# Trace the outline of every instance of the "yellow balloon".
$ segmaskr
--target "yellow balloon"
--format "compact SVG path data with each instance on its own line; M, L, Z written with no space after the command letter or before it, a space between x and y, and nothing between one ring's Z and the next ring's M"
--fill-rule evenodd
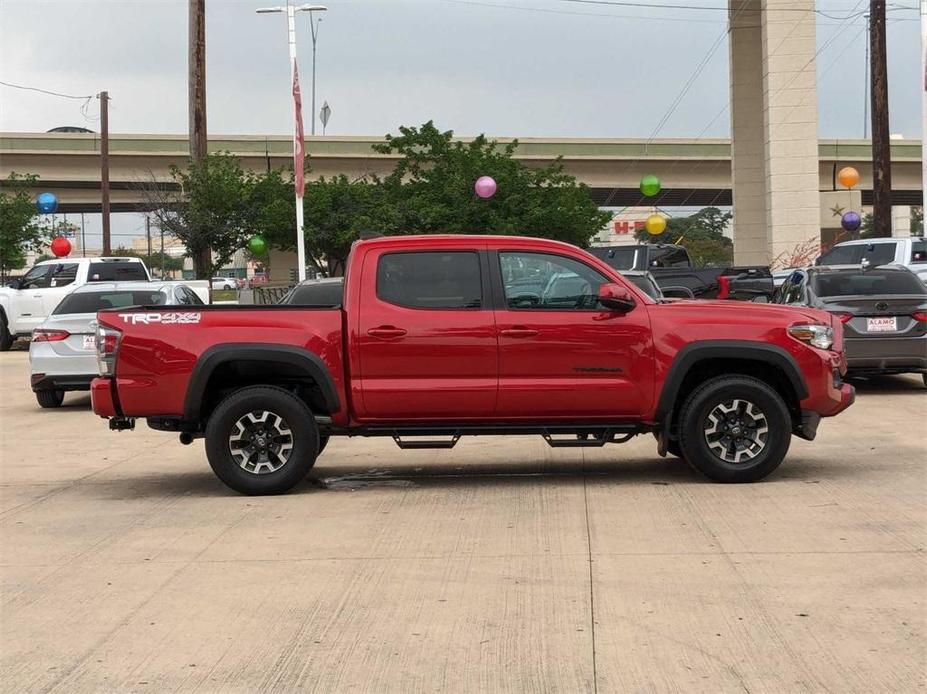
M840 184L847 188L852 188L858 184L860 179L859 172L853 167L843 167L838 173L837 177Z
M652 235L660 235L666 230L667 223L665 218L657 214L651 214L646 220L644 225L647 232Z

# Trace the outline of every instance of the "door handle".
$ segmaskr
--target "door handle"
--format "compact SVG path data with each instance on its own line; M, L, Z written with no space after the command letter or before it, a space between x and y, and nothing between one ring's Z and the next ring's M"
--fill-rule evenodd
M538 330L533 329L522 326L513 326L512 328L504 329L500 331L501 336L516 338L526 338L538 335Z
M389 325L385 325L370 329L366 332L370 336L380 338L395 338L404 336L407 332L405 329L399 328Z

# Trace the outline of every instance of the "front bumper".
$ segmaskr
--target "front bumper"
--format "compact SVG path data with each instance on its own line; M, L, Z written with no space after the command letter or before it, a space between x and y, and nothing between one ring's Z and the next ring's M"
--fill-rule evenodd
M33 392L44 390L83 391L89 390L91 386L91 382L96 378L96 374L56 374L32 373L30 379Z

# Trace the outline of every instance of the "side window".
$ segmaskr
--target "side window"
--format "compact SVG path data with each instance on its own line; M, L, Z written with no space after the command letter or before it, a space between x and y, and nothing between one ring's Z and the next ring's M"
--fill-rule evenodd
M790 275L776 291L774 297L774 302L777 303L782 304L786 303L786 298L791 288L791 277Z
M482 283L478 253L471 251L450 251L446 252L409 252L384 254L378 260L376 289L377 297L383 301L403 307L421 309L479 309L482 305Z
M185 291L185 287L181 286L176 286L173 291L174 297L174 301L179 305L188 305L191 303Z
M785 298L784 303L793 304L801 303L803 299L804 288L805 284L805 275L799 271L792 274L790 286Z
M23 278L20 287L22 289L32 289L47 288L48 286L50 271L52 267L51 265L34 266Z
M49 284L50 287L61 287L69 285L75 281L78 267L77 263L63 263L52 267L53 269L50 275Z
M609 281L603 275L581 262L565 257L549 254L513 252L501 252L499 256L504 288L506 306L510 309L538 309L542 310L561 309L595 310L598 304L599 286Z
M204 305L204 303L198 295L191 289L189 287L183 286L182 288L186 294L188 299L187 303L190 305Z
M927 241L912 241L912 249L910 262L913 264L920 264L927 263Z

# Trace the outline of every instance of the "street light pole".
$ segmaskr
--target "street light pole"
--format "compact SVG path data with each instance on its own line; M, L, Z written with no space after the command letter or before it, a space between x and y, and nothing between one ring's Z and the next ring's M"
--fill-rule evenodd
M287 17L288 44L290 61L291 88L295 88L297 65L295 11L326 11L326 7L319 5L304 5L297 8L288 0L286 7L260 8L255 11L260 14L285 12ZM300 282L306 279L306 253L305 246L303 196L297 184L295 192L298 271L298 278ZM294 164L297 160L300 149L305 144L301 142L300 134L302 130L301 123L297 123L293 138ZM294 175L298 178L301 173L294 171Z
M311 135L315 136L316 110L316 50L318 30L322 18L320 17L316 20L311 10L309 13L309 20L312 42L312 73L311 96L311 112L312 116L311 125Z

